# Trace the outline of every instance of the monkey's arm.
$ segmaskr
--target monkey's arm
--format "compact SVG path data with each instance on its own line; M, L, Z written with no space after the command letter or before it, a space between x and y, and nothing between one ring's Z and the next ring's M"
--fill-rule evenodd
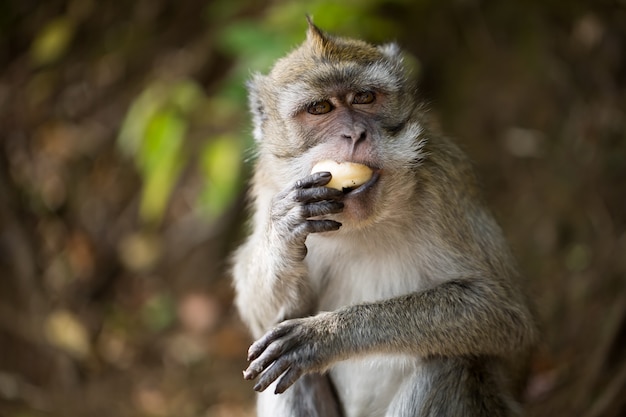
M534 329L529 311L525 308L524 303L513 300L506 289L484 278L469 278L449 281L428 290L378 302L351 306L312 317L285 321L267 333L250 347L249 354L250 365L243 375L248 379L255 378L264 371L254 389L262 391L283 374L276 388L277 393L283 392L305 372L322 372L337 361L371 353L407 354L424 357L433 356L492 355L496 356L525 349L534 341Z
M318 216L341 211L344 203L338 201L342 196L341 191L324 187L331 179L329 172L321 172L306 177L298 181L273 197L267 209L257 208L256 228L250 238L236 254L233 272L237 293L236 303L243 319L250 327L254 336L258 337L270 327L288 318L299 317L312 313L313 295L309 286L308 273L303 260L307 252L305 241L308 234L336 230L342 225L333 220L311 219Z

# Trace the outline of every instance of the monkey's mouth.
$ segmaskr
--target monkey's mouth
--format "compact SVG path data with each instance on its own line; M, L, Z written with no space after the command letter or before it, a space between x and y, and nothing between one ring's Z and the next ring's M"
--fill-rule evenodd
M380 170L375 170L372 175L370 179L365 183L355 187L347 187L349 188L344 187L342 190L345 196L357 196L367 191L373 187L377 182L380 176Z

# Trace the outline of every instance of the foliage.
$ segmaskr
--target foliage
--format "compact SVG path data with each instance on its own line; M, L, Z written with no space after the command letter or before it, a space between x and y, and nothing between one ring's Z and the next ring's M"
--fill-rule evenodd
M216 133L206 138L200 158L196 162L205 182L197 200L197 207L211 219L218 219L231 205L241 190L241 165L246 147L251 145L249 136L240 134L224 122L241 119L232 116L246 107L245 83L251 72L266 71L276 59L302 40L306 25L304 16L309 14L326 30L369 37L376 42L393 37L395 24L390 20L371 12L378 2L353 0L340 3L327 0L317 0L308 2L277 2L267 9L262 19L232 19L247 6L244 2L218 1L207 6L207 21L215 26L217 47L234 60L229 75L217 91L210 96L203 94L200 87L190 78L184 78L173 84L167 84L161 79L154 80L135 99L128 112L119 137L121 149L134 159L144 183L140 209L141 218L150 223L159 222L183 167L189 164L193 156L184 150L184 138L193 113L212 103L219 102L222 107L233 112L222 117L213 116ZM51 40L48 54L58 54ZM58 38L62 36L43 35L43 39ZM43 51L38 55L47 56Z
M137 167L144 181L140 207L141 218L149 222L159 222L164 210L167 200L182 169L184 161L183 152L183 143L187 128L189 114L198 104L203 97L199 87L190 80L185 80L169 85L159 82L149 85L132 104L120 131L119 141L121 149L128 155L134 157Z

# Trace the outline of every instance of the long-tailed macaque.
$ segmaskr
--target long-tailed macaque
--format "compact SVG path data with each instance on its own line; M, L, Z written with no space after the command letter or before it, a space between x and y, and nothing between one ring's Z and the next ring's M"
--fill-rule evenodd
M251 190L253 213L251 234L235 255L233 271L239 312L256 339L248 351L249 366L244 372L245 379L258 379L254 388L259 392L257 415L266 417L483 416L491 417L520 415L514 369L523 363L537 333L514 262L499 227L482 203L470 162L454 143L429 131L415 93L415 87L396 44L378 46L328 35L309 22L306 42L276 63L269 75L256 75L248 85L258 154Z

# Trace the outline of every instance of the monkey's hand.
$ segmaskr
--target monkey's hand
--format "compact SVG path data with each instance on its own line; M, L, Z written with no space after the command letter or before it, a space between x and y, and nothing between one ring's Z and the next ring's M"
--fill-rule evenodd
M332 324L333 313L321 313L315 316L284 321L272 329L250 346L248 353L249 366L244 372L244 378L250 380L261 375L254 389L259 392L264 390L282 375L275 389L275 393L282 393L294 383L303 374L311 372L322 372L339 357L340 349L336 326Z
M339 190L326 187L332 177L329 172L317 172L295 182L296 183L275 196L273 200L270 214L271 224L271 236L283 244L288 246L286 255L293 260L302 260L306 254L304 243L308 234L332 231L340 228L341 223L333 220L317 218L320 216L341 212L344 204L340 201L344 194Z

